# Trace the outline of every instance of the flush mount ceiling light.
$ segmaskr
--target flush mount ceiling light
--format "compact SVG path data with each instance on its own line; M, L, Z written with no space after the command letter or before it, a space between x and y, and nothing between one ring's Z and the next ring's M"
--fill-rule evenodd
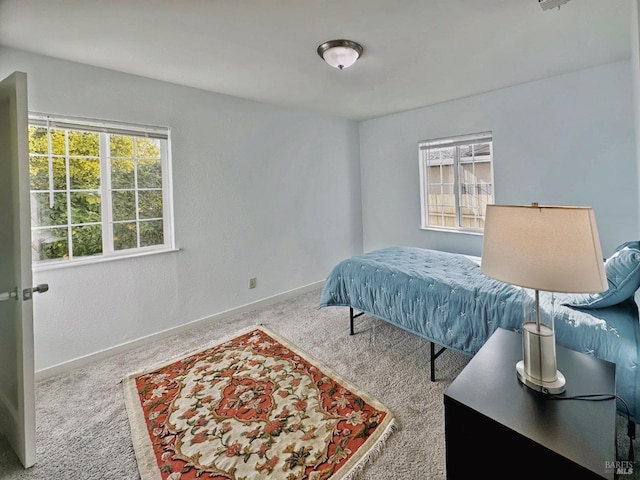
M317 51L318 55L324 59L327 63L333 67L341 70L350 66L363 54L363 47L359 44L349 40L340 39L328 41L318 46Z

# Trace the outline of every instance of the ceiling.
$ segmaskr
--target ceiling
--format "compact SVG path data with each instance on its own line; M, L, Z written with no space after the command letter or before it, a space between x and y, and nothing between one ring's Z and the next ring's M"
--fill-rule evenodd
M281 106L360 120L412 109L611 62L631 58L631 0L573 0L559 8L543 11L536 0L112 0L0 0L0 45ZM325 64L315 51L319 44L339 37L362 43L365 53L353 67L340 71Z

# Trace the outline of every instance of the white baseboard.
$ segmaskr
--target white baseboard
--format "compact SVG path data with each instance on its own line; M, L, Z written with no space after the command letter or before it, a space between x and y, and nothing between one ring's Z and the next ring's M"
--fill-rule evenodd
M205 323L277 303L314 290L322 287L324 280L294 289L212 315L136 339L68 361L35 371L35 381L58 375L89 364L130 350L192 329L201 326Z

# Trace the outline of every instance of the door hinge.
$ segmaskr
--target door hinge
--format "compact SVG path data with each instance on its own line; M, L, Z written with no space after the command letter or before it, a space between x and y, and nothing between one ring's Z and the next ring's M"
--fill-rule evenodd
M13 291L0 293L0 301L6 301L11 299L18 300L18 289L16 286Z

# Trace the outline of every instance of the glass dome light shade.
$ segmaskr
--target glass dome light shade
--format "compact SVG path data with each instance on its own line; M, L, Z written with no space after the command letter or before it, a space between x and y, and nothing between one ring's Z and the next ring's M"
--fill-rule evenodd
M318 54L332 67L340 69L346 68L354 64L357 59L361 56L363 49L359 44L348 40L335 40L324 43L318 47Z

